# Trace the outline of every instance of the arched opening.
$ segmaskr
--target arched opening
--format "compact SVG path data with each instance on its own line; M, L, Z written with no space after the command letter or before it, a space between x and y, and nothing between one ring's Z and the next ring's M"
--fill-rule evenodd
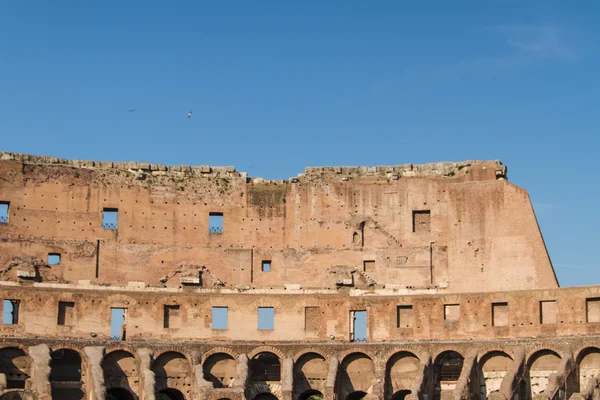
M122 388L113 388L108 390L107 389L106 400L135 400L134 396L132 395L130 391Z
M556 372L561 361L560 355L550 350L541 350L534 354L530 359L528 364L529 366L529 378L530 398L544 391L548 385L549 377L552 373Z
M340 366L340 374L336 383L338 387L336 391L340 399L360 399L367 393L372 391L373 384L376 380L374 368L374 364L370 357L362 353L352 353L344 358Z
M367 394L366 392L362 391L357 391L349 394L346 398L346 400L358 400L364 398Z
M191 397L190 392L192 385L193 376L190 363L184 355L180 353L171 351L162 354L152 363L152 370L155 375L155 389L157 394L156 400L179 400Z
M156 395L155 400L185 400L185 398L181 391L180 391L176 389L168 388L170 389L164 389L156 393Z
M320 391L316 390L309 390L304 393L297 398L300 400L321 400L323 399L323 395Z
M477 372L479 379L475 379L474 382L479 384L479 389L478 391L480 400L485 400L489 397L490 393L499 390L503 379L512 363L512 358L505 353L500 351L494 351L485 355L481 360L478 367ZM475 389L473 393L477 393Z
M404 400L406 396L410 394L411 392L411 390L400 390L393 394L393 395L391 398L391 400Z
M386 367L386 391L387 395L386 398L393 394L392 398L402 399L406 394L410 393L420 369L420 360L413 354L409 352L401 352L393 355L388 361Z
M23 400L21 393L14 391L3 394L3 395L0 396L0 400Z
M6 389L21 389L25 388L25 381L30 377L31 367L31 360L21 349L14 347L0 349L0 372L6 376Z
M270 393L260 393L262 394L258 394L255 398L254 396L254 400L277 400L277 397L274 395Z
M453 391L460 376L462 370L464 359L462 355L454 351L447 351L438 356L434 365L434 371L435 387L434 400L440 400L442 392Z
M280 361L276 354L268 352L262 352L253 357L250 362L251 381L258 382L281 381L281 370Z
M591 379L600 375L600 349L593 347L584 350L577 356L577 362L579 373L579 388L580 392L585 391Z
M106 355L102 363L102 367L104 376L105 386L109 389L107 393L112 390L116 393L126 393L130 396L135 395L131 400L136 400L139 384L139 375L138 362L132 354L126 351L121 350L117 350ZM123 398L128 399L130 397L117 397L117 399Z
M301 356L294 365L294 392L300 399L309 398L307 396L320 394L321 396L325 389L325 385L328 373L328 365L324 357L316 353L308 353Z
M224 353L216 353L207 358L203 365L204 378L212 383L214 388L219 388L232 387L237 377L237 363L231 355Z
M82 361L80 356L76 351L69 349L60 349L51 353L50 372L50 379L52 398L60 399L68 399L79 400L84 398L84 393L82 389Z

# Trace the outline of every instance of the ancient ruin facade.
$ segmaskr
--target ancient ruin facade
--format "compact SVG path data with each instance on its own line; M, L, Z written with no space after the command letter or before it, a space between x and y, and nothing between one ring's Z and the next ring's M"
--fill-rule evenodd
M324 399L463 400L598 399L600 368L600 285L560 289L527 193L506 179L506 167L497 161L366 167L318 167L283 182L251 178L232 167L165 166L156 164L78 161L0 152L0 299L3 313L0 328L0 400L21 399L159 400Z

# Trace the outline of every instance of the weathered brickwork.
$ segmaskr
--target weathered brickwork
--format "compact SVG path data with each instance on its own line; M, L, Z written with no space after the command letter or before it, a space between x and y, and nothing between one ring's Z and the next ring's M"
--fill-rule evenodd
M196 399L423 399L572 400L600 398L600 286L559 288L527 193L506 180L506 167L496 160L375 167L318 167L285 181L268 181L235 171L235 167L185 166L69 160L0 152L0 297L4 318L0 330L0 399L131 399L135 400Z

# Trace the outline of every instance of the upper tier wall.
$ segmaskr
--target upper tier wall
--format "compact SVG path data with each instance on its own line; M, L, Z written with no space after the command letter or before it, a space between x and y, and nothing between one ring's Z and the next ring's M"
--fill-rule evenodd
M27 279L66 282L85 280L106 284L125 284L135 280L154 287L176 287L182 284L216 287L297 285L318 288L354 287L435 289L450 292L558 287L527 193L504 179L507 168L496 161L427 164L390 167L329 167L307 168L305 173L288 181L266 181L236 172L234 167L168 167L145 163L112 163L65 160L8 153L0 153L0 201L8 205L8 223L0 223L0 279L16 281ZM103 210L118 210L117 229L103 229ZM211 228L210 214L222 215L222 230ZM60 254L59 265L46 266L48 254Z

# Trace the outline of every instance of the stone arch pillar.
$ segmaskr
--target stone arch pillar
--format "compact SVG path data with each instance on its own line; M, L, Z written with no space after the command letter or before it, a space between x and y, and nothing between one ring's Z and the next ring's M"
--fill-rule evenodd
M152 350L146 348L142 348L137 350L137 354L139 358L140 362L139 371L140 376L140 380L142 383L140 393L140 400L155 400L155 375L151 368Z
M50 362L51 358L50 353L50 348L45 344L41 344L34 346L28 348L32 364L32 380L31 378L32 385L31 389L37 395L37 399L42 400L51 400L51 387L49 379L50 371Z
M291 400L292 398L293 387L294 377L294 362L292 357L287 356L283 358L281 366L282 368L282 391L281 400Z
M334 400L335 394L336 379L338 374L339 362L339 358L335 355L329 356L329 361L328 376L327 374L325 393L323 393L324 400Z
M104 383L104 376L102 366L102 361L104 357L105 348L100 346L94 346L92 347L85 347L83 350L88 362L88 379L90 382L90 390L88 390L88 395L91 400L104 400L106 396L106 391Z

